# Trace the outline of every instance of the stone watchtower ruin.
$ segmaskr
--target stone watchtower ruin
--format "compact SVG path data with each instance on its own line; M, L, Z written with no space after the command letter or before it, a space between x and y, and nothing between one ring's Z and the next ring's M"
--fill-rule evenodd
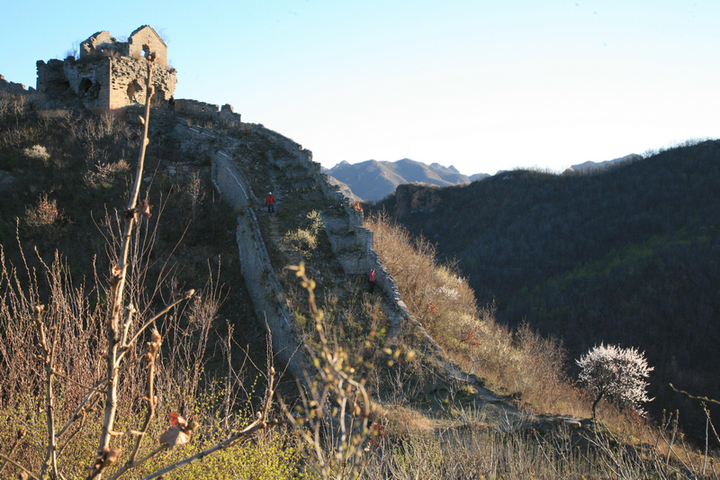
M127 106L145 103L146 98L145 83L147 72L145 56L150 53L155 53L155 66L153 70L153 82L155 90L155 99L169 101L173 96L177 80L175 69L167 65L167 45L151 26L142 26L133 32L126 42L117 41L107 30L96 33L80 44L79 60L72 56L62 60L37 61L37 90L46 94L48 98L68 101L79 99L85 107L96 113L108 112L119 113Z

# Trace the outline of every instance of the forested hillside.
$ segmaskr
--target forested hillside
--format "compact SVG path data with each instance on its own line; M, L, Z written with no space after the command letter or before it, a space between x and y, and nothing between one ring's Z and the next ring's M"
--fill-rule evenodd
M698 408L669 388L669 383L697 394L720 398L720 258L720 141L707 141L668 150L638 161L592 175L556 175L534 171L514 170L467 186L442 189L405 185L379 205L416 235L425 235L446 259L457 259L462 272L468 276L481 304L495 304L498 318L514 327L525 320L545 334L553 334L563 339L571 358L578 358L586 349L602 342L634 346L646 351L650 364L657 368L651 378L651 395L658 397L648 406L656 418L661 418L663 410L681 409L681 419L689 431L704 432L704 420Z

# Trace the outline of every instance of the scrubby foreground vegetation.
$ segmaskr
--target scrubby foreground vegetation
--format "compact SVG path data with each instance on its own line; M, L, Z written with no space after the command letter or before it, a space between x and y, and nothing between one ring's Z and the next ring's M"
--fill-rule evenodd
M720 478L712 452L690 449L678 433L674 415L658 429L604 401L598 407L598 423L557 420L559 412L588 418L591 405L564 375L565 356L560 340L543 338L527 326L513 333L495 321L493 309L477 309L473 292L454 266L439 264L431 247L381 217L369 219L380 257L396 280L411 312L443 349L445 356L428 350L422 337L409 325L391 342L381 294L368 294L365 278L345 278L334 259L318 211L332 206L318 205L310 191L281 206L276 216L260 215L260 227L293 309L293 325L304 338L311 370L295 391L289 378L281 396L272 396L283 367L244 348L248 344L265 347L242 286L233 243L234 212L215 199L201 174L176 183L159 173L157 165L174 154L196 160L160 131L174 123L171 113L153 110L146 173L139 175L134 159L143 146L142 126L61 111L48 115L20 97L1 97L0 154L3 188L13 195L3 195L0 298L0 478L214 478L377 478ZM249 151L244 170L259 193L274 180L287 191L293 186L269 160L283 153L238 130ZM469 383L443 375L448 361L471 373L501 401L491 402ZM718 438L708 423L708 439Z
M221 464L205 464L202 472L185 471L197 477L234 478L243 471L257 478L296 478L299 458L291 440L280 434L267 438L263 449L227 450L235 444L284 421L269 418L275 386L274 369L268 368L264 394L256 412L235 409L239 382L232 370L232 326L225 342L209 342L209 334L224 294L212 272L202 291L182 288L167 263L155 271L151 267L156 235L149 222L153 215L146 188L142 188L150 115L152 58L148 56L147 101L141 123L139 155L125 206L106 214L102 233L109 262L103 274L94 268L86 272L87 282L73 283L67 261L56 252L53 262L47 264L36 248L33 255L40 268L30 267L18 234L19 249L24 269L18 270L7 262L2 248L0 318L3 369L0 435L3 439L0 469L13 469L23 478L118 478L130 473L137 478L157 478L215 452L222 452ZM207 346L214 344L224 347L227 370L205 375ZM58 216L36 215L32 227L47 229L54 227ZM58 211L44 194L41 198L42 211ZM32 157L47 150L39 147L23 151ZM260 462L259 455L274 451L273 459ZM23 110L15 111L16 128L20 128ZM2 98L22 105L23 98ZM254 461L258 465L248 472L246 466ZM193 439L191 451L181 449Z

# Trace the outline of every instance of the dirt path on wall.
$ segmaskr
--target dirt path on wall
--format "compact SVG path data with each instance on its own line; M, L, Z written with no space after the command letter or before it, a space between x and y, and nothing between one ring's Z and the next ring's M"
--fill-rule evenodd
M266 318L273 333L276 353L293 355L301 350L292 332L292 328L288 322L289 314L278 304L277 299L281 294L282 287L276 277L262 242L271 242L277 246L282 246L278 213L269 213L266 207L255 209L245 200L244 205L256 212L258 217L268 216L269 232L270 238L263 240L259 228L253 227L249 217L253 215L250 211L239 217L237 239L242 261L243 272L249 292L253 298L260 317ZM488 418L492 418L500 430L509 431L526 428L530 424L541 422L545 424L563 424L574 425L579 422L574 417L560 416L534 416L519 410L505 400L496 396L483 386L482 380L468 374L449 361L446 355L433 353L437 347L431 339L427 345L433 365L431 369L439 382L458 388L463 385L471 385L477 391L472 405L483 409ZM385 294L381 294L381 304L389 319L390 329L388 338L394 343L399 342L402 335L416 328ZM290 201L279 186L280 182L273 174L269 180L268 191L272 191L278 201L277 210L282 210L284 201ZM289 367L298 367L297 362L291 361ZM302 375L302 371L295 369L294 376ZM238 178L243 182L247 182L238 171ZM291 259L296 252L286 252Z
M271 240L275 246L284 244L281 241L279 229L279 224L277 216L277 211L282 205L282 200L286 197L278 186L275 176L271 174L270 178L271 190L276 199L276 209L275 213L269 213L265 208L265 214L269 216L270 224L270 232Z

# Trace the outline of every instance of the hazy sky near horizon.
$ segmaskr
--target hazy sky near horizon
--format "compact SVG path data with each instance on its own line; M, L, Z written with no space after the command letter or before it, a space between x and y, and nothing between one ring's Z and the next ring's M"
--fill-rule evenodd
M716 0L525 0L343 0L279 0L137 1L97 4L72 0L60 2L30 0L4 3L0 20L0 73L9 81L36 86L35 61L61 57L97 31L106 30L120 40L142 25L149 24L167 39L169 62L179 71L175 98L189 98L216 104L231 104L246 122L263 124L312 150L315 160L328 168L344 160L354 163L370 159L395 161L404 158L456 167L464 174L490 173L522 166L560 171L575 163L607 160L692 139L720 137L720 3Z

